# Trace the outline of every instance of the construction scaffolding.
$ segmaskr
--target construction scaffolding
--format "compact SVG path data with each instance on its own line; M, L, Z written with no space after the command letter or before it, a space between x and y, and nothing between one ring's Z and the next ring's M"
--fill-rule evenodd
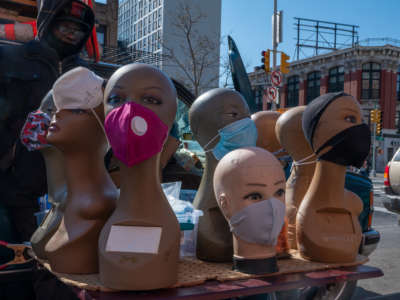
M299 18L295 18L295 28L297 32L295 55L298 61L300 59L318 55L326 52L349 47L354 47L358 42L359 37L358 32L359 26L311 19Z

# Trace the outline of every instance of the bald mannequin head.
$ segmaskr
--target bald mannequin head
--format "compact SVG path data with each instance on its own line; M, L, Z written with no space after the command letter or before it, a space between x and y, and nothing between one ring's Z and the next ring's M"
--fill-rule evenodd
M248 147L235 150L227 154L218 164L214 174L214 188L217 201L226 219L228 220L239 211L251 204L273 197L280 200L284 203L285 176L280 163L271 153L263 149L256 147Z
M248 105L240 93L229 89L221 88L217 88L208 91L199 96L192 105L189 112L189 116L190 126L195 139L199 142L202 147L218 134L218 130L236 121L250 116ZM219 140L217 140L212 144L214 145Z
M299 107L292 108L287 111L280 116L276 123L275 130L278 141L294 160L297 161L307 157L312 154L312 150L305 137L303 132L302 125L302 116L306 106L297 106Z
M254 113L251 117L254 122L255 122L258 132L257 147L260 147L271 152L278 151L281 147L281 146L275 134L275 125L277 121L280 116L280 113L272 111L259 111L261 112Z
M151 110L171 129L175 116L177 107L176 100L176 91L174 85L167 75L160 70L150 65L139 63L133 63L120 68L112 75L107 84L104 93L104 108L106 116L112 109L119 107L127 102L132 101L146 107Z

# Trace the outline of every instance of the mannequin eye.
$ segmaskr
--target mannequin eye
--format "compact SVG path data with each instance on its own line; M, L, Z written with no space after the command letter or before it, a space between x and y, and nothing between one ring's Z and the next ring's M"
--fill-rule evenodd
M142 101L147 104L153 104L158 105L162 104L162 101L154 97L150 96L146 96L142 98Z
M109 105L116 106L114 105L118 105L125 101L126 100L117 95L113 95L109 97L107 101Z
M275 196L280 197L284 195L285 193L284 189L280 188L282 189L277 190L274 195Z
M353 115L349 115L345 117L345 121L352 123L356 123L357 122L356 117L352 116Z
M261 194L257 192L256 192L248 194L244 198L245 200L258 201L262 200L262 198L263 198Z
M232 112L230 113L226 113L226 115L227 115L234 118L238 116L238 113L236 112Z

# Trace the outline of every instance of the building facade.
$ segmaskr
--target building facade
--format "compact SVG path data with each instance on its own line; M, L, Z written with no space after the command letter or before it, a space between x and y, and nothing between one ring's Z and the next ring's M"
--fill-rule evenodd
M176 27L176 21L186 12L181 8L184 6L188 7L193 14L202 16L202 20L195 27L196 32L218 43L218 47L214 47L210 51L215 60L219 60L219 47L221 20L221 0L120 0L118 24L118 40L127 46L140 51L144 51L161 54L164 58L157 63L158 68L159 67L170 76L180 81L189 87L192 86L188 80L188 75L183 69L190 72L191 62L184 57L190 57L187 54L188 48L184 38ZM211 78L213 82L204 87L204 89L218 86L219 65L207 67L203 74L204 82ZM168 58L172 51L177 58L182 58L179 63Z
M109 0L105 1L99 2L96 1L94 6L96 22L96 28L98 43L102 48L107 47L117 47L118 20L118 0Z
M400 77L399 73L400 61L400 47L386 45L384 46L361 46L335 51L325 54L293 62L290 66L290 73L284 76L283 85L280 89L280 107L286 108L301 105L306 105L320 95L329 92L344 91L359 100L365 122L370 124L370 111L375 108L382 111L382 137L374 143L377 148L377 170L382 171L400 144ZM253 87L260 100L268 81L262 71L256 71L249 74Z

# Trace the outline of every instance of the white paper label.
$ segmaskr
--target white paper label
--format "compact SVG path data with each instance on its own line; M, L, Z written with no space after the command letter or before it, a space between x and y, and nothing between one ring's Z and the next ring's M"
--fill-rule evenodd
M162 229L161 227L154 227L132 226L126 226L112 225L106 246L106 252L119 252L140 253L144 253L157 254L158 252L161 237Z

